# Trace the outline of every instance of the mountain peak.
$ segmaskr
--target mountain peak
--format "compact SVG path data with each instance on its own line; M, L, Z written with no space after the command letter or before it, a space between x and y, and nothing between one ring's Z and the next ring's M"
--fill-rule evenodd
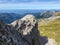
M30 14L28 15L27 15L24 17L11 23L12 24L9 24L2 26L3 28L5 26L5 28L1 30L0 31L0 38L1 36L0 41L0 45L2 44L2 45L6 44L4 45L9 45L7 44L12 45L37 45L35 44L40 45L40 37L38 29L38 25L36 21L34 16ZM2 24L1 20L0 23L1 24ZM27 18L29 19L26 19Z

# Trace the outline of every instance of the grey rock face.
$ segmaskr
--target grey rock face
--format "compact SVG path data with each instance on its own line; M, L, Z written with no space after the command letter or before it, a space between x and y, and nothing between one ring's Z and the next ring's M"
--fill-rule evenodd
M28 15L27 15L21 19L15 21L10 24L9 24L2 26L3 25L0 20L0 27L1 25L0 29L1 27L0 34L0 45L40 45L40 37L38 29L38 25L37 21L36 21L34 16L30 14Z

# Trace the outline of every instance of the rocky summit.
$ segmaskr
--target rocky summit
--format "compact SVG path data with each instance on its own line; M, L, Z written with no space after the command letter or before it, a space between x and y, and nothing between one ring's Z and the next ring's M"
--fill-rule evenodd
M38 24L34 16L30 14L28 15L27 15L24 17L13 22L9 24L2 23L4 22L1 20L0 21L0 45L40 45L40 37L38 29Z

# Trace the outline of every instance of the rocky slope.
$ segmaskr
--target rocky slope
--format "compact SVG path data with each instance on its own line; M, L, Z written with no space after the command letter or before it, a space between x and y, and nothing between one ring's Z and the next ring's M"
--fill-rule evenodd
M38 29L38 23L36 21L34 16L32 15L27 15L21 19L15 21L10 24L7 24L7 25L2 22L4 21L0 20L0 45L40 45L40 37Z

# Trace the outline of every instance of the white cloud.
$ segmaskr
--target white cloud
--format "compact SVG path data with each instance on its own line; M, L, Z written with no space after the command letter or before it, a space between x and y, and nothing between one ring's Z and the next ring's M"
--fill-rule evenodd
M60 4L59 3L55 4L57 3L48 2L50 3L46 2L48 3L42 2L41 3L35 2L34 3L32 2L30 3L12 3L6 4L8 3L4 4L0 4L0 9L60 9L59 6L60 8Z
M0 0L0 3L12 3L16 2L14 3L26 2L56 2L56 1L60 2L60 0Z

